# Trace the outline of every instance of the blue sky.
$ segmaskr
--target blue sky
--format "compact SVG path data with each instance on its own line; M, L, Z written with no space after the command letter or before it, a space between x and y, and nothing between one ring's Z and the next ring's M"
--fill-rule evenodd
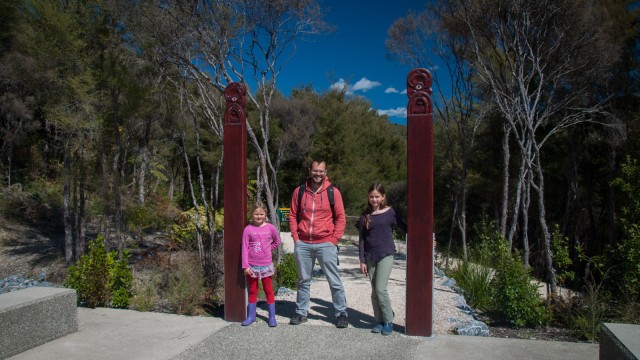
M311 84L316 92L328 91L332 86L343 86L348 83L348 93L368 99L372 104L372 108L383 114L387 114L392 122L406 124L406 108L408 99L406 95L406 77L411 68L389 59L384 45L388 29L395 20L405 16L410 9L416 12L423 10L426 2L422 0L318 0L324 10L326 21L335 27L335 31L327 35L314 36L310 41L298 42L298 52L278 77L279 88L288 96L292 88Z

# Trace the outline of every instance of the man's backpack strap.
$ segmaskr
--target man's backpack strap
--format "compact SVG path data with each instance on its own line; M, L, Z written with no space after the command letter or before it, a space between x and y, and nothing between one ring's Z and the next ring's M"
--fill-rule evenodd
M301 219L301 206L302 198L306 189L306 184L304 183L299 186L298 196L297 211L296 216L297 214L297 223L300 223Z
M298 224L301 220L301 208L302 198L306 190L306 183L304 183L299 186L298 195L297 217ZM335 224L335 217L336 219L334 208L335 203L334 196L334 186L332 183L327 189L327 193L334 222Z
M327 193L333 218L334 224L335 222L335 217L336 219L334 208L335 203L334 196L334 186L332 183L327 189Z

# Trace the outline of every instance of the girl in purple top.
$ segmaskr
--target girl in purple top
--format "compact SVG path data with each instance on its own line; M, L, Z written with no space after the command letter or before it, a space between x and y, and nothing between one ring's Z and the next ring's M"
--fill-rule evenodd
M274 293L272 285L272 277L275 272L274 266L272 260L272 250L276 248L280 243L279 233L275 227L271 224L266 222L266 217L267 211L265 205L258 201L252 208L252 222L245 227L242 238L242 268L246 276L249 294L249 303L247 309L247 316L246 320L242 322L242 326L248 326L255 322L256 318L256 309L258 290L258 280L262 281L263 289L267 298L269 316L268 320L268 324L271 328L276 326Z
M406 225L398 216L395 210L386 204L386 193L382 184L376 182L370 186L368 193L368 207L360 216L358 224L359 232L359 254L361 271L370 278L372 289L371 298L376 325L372 328L372 332L390 336L393 330L393 321L394 315L387 289L387 285L393 266L393 256L396 250L392 235L392 227L397 227L401 230L406 232Z

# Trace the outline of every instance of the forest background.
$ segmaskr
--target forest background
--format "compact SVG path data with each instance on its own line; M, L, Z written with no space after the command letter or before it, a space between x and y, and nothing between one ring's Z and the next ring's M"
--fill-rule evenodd
M278 91L278 79L299 42L332 29L322 18L322 7L315 0L147 1L107 0L79 1L7 0L0 2L0 200L3 221L17 221L61 235L66 265L75 264L86 252L89 241L102 235L121 258L147 234L164 238L167 250L192 250L209 289L220 289L222 276L223 158L223 89L232 81L247 83L249 198L267 203L271 222L280 225L275 209L288 206L294 189L305 179L309 160L319 156L327 160L330 178L342 192L348 215L357 215L365 208L367 187L376 180L385 183L391 205L406 212L406 128L377 113L366 99L348 95L345 88L319 92L310 85L294 89L288 97ZM549 283L553 294L558 284L580 290L588 284L602 286L618 318L638 322L640 300L640 167L638 163L638 7L634 1L559 1L441 0L396 21L388 31L387 48L391 58L415 67L429 68L434 76L435 229L440 249L466 260L488 232L504 240L507 247L532 274Z

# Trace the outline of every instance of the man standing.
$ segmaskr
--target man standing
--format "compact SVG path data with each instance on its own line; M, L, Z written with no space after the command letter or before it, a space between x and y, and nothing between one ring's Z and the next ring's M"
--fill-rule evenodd
M342 198L338 189L332 186L327 176L327 166L325 160L315 159L309 169L309 176L306 182L295 190L292 198L289 216L289 224L295 247L294 253L298 274L298 285L296 305L296 313L290 320L290 324L297 325L307 321L307 313L310 297L310 288L312 277L313 267L317 258L330 287L336 318L336 325L339 329L348 327L345 291L338 272L338 252L337 245L345 230L346 220ZM331 201L331 192L333 192L333 201ZM303 193L299 194L302 186Z

